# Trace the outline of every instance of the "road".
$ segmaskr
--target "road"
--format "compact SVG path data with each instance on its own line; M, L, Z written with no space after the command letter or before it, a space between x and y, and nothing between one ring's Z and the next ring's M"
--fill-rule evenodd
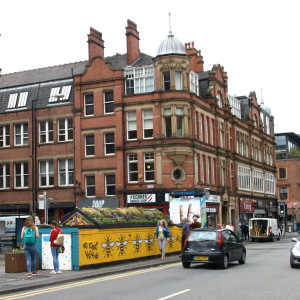
M114 275L85 280L62 285L57 285L39 290L35 290L4 296L0 296L0 300L25 299L73 299L113 299L136 300L195 299L199 300L206 299L249 299L253 300L260 299L299 299L300 295L299 281L300 275L300 269L291 269L289 265L289 252L293 243L289 240L282 240L279 242L255 243L247 246L247 261L245 265L234 263L230 264L227 270L221 270L215 267L204 265L194 265L189 269L183 269L180 263L175 263L154 268L150 268L131 272L125 272Z

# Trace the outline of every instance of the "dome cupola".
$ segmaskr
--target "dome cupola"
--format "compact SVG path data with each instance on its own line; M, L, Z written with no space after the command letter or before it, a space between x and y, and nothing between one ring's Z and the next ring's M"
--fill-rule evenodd
M170 31L167 39L162 42L159 47L157 52L157 56L160 56L172 54L187 55L186 52L184 45L178 40L174 38L174 36L171 31Z

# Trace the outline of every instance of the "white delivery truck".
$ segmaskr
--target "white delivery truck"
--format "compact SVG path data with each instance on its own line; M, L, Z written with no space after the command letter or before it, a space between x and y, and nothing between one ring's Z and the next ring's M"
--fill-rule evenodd
M280 238L280 231L278 227L278 224L277 219L267 218L253 218L249 220L249 236L251 239L251 241L265 240L274 241L275 237L279 242Z

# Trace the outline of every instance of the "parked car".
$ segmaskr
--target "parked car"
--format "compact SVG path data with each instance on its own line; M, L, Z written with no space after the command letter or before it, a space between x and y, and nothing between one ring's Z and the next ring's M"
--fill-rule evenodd
M277 219L267 218L253 218L249 220L249 236L252 242L255 241L261 240L265 240L274 241L275 237L279 242L280 238L280 231L278 227L278 224Z
M290 264L291 268L296 268L294 267L300 266L300 238L292 238L292 241L297 242L291 250L290 255Z
M192 263L199 263L216 264L225 270L230 262L237 261L241 264L245 264L246 260L246 250L242 242L231 230L225 229L211 229L203 228L201 229L196 229L190 232L185 242L182 254L182 264L184 268L189 268Z

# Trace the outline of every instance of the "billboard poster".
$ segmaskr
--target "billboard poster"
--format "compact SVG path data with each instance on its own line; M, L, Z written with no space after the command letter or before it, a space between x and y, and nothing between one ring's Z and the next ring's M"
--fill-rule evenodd
M186 217L187 218L189 223L192 222L192 217L195 215L199 216L199 222L201 222L202 226L202 227L206 227L207 223L206 216L206 198L204 197L192 196L177 196L173 197L170 197L170 216L171 220L175 223L180 223L182 217Z

